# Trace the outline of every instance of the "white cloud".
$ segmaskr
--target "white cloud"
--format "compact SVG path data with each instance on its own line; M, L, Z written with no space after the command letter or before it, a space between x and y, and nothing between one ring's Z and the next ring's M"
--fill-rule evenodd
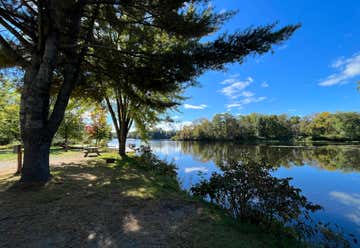
M346 205L353 206L359 209L360 211L360 195L358 194L349 194L344 192L334 191L329 192L330 196L338 200L342 203Z
M237 80L235 78L231 77L221 82L221 84L231 84L236 82Z
M247 97L251 97L255 95L253 92L247 91L243 91L241 94L241 96Z
M330 86L334 85L347 83L347 80L352 79L358 76L360 76L360 53L358 53L347 59L343 57L338 59L333 63L332 63L331 67L338 70L338 72L333 74L329 76L324 80L319 83L320 86Z
M261 87L265 88L269 87L269 84L267 82L263 82L261 85Z
M230 104L227 104L226 106L228 110L232 108L242 108L242 104L238 103L234 103Z
M234 108L242 109L244 105L247 105L253 103L257 103L263 101L267 99L266 97L249 97L245 98L236 102L226 105L226 107L229 111L230 110Z
M201 172L207 172L208 170L204 167L187 167L189 168L185 168L185 173L189 173L198 171Z
M230 78L236 78L240 77L240 74L239 73L235 73L235 74L230 75Z
M207 105L204 104L198 105L184 104L184 108L187 109L203 110L203 109L207 108Z
M238 80L238 75L234 74L236 75L231 76L227 79L220 83L227 85L219 91L227 97L232 101L226 105L227 111L229 111L234 108L242 109L246 105L263 101L268 98L263 96L259 97L256 97L255 94L251 91L246 90L247 87L251 85L254 80L252 77L249 77L245 80ZM260 86L265 87L270 86L265 82Z
M235 78L230 78L225 80L220 84L230 84L220 90L223 94L233 99L235 99L241 96L243 96L242 94L244 89L248 87L253 81L254 80L250 77L244 81L240 81Z
M346 214L346 217L351 221L357 225L360 226L360 195L358 194L351 194L344 192L335 191L331 191L329 194L331 197L337 200L341 203L343 204L351 207L352 211Z
M278 50L283 50L289 47L287 46L289 45L285 44L280 46L279 45Z

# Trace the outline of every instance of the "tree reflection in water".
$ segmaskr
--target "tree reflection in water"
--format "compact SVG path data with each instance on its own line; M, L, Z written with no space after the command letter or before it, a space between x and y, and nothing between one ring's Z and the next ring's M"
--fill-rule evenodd
M309 165L332 171L335 170L340 170L346 172L360 172L360 146L341 146L337 145L317 146L288 146L266 145L241 145L234 143L224 143L180 142L182 152L196 156L204 162L212 160L218 165L220 165L225 161L242 161L242 154L247 153L254 161L259 163L266 162L266 164L274 168L277 168L281 166L285 167Z

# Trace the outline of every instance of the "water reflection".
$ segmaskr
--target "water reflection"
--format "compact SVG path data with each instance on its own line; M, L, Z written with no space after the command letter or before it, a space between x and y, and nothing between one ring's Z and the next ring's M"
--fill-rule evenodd
M175 146L181 145L181 151L186 154L196 155L202 162L213 161L217 164L219 164L223 161L234 161L241 160L241 154L244 152L249 153L252 158L256 161L265 161L270 167L286 167L308 165L319 167L331 171L336 170L340 170L344 172L356 172L360 171L360 146L314 146L310 147L300 146L281 146L259 145L240 145L232 143L214 143L184 142L179 142Z

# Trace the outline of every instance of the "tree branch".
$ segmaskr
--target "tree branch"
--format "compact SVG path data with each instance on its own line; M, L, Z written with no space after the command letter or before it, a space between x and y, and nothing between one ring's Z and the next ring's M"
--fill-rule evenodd
M0 44L7 56L14 59L16 63L20 63L18 64L24 67L28 66L29 64L23 57L16 52L4 38L0 34Z
M34 39L36 35L35 34L35 27L33 27L23 24L26 22L28 23L32 21L33 20L29 19L28 20L20 16L15 13L10 12L2 8L0 8L0 16L5 19L9 22L14 26L21 30L23 33ZM23 19L23 23L21 23L17 21L13 18L12 17Z
M82 0L82 4L90 5L95 4L110 4L114 5L116 4L120 4L120 0Z
M10 25L3 19L1 17L0 21L0 24L3 26L11 33L26 47L31 47L32 45L29 41L24 38L17 30Z

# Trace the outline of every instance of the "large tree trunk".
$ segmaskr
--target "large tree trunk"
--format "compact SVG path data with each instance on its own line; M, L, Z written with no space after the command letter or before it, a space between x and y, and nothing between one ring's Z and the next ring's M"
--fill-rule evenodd
M20 117L21 129L21 137L24 144L24 163L21 177L21 181L25 183L40 183L48 181L50 177L49 162L49 153L51 142L63 118L68 101L76 81L77 69L70 65L65 65L64 76L64 80L57 97L55 105L50 115L50 91L53 79L52 77L57 56L58 39L56 33L47 38L43 56L33 54L31 65L26 70L24 78L24 84L21 95Z
M50 143L47 142L35 144L31 142L27 139L24 143L24 164L22 170L21 181L28 183L44 183L50 179L51 175L50 176L49 161Z
M39 1L39 20L38 24L39 34L35 43L34 49L32 49L30 66L26 64L23 88L21 94L20 120L21 128L21 137L24 144L24 163L21 177L21 181L26 183L45 182L50 179L49 160L49 154L51 142L63 119L65 110L69 101L70 95L79 79L81 60L85 55L88 47L85 44L79 51L78 46L81 14L83 9L83 1L62 1L52 0L42 4L43 1ZM53 83L53 77L56 67L64 79L57 95L56 101L51 113L49 104L50 94ZM95 8L86 37L86 43L91 39L93 31L93 25L99 9ZM62 55L62 61L61 65L57 64L58 54ZM67 48L62 47L65 43ZM60 53L58 49L62 49Z
M22 138L24 145L24 162L22 172L21 181L30 183L35 182L45 182L50 178L49 163L49 151L53 135L48 131L47 124L49 109L49 95L44 92L41 93L35 86L28 89L25 87L22 94L22 100L20 113L21 119L21 128Z
M24 162L22 172L21 181L29 183L38 182L45 182L50 178L49 163L49 150L53 134L48 128L50 90L52 80L52 76L57 56L57 42L58 38L55 32L47 38L43 55L35 54L32 55L32 63L26 70L24 78L24 84L21 95L20 117L21 129L21 135L24 146Z

